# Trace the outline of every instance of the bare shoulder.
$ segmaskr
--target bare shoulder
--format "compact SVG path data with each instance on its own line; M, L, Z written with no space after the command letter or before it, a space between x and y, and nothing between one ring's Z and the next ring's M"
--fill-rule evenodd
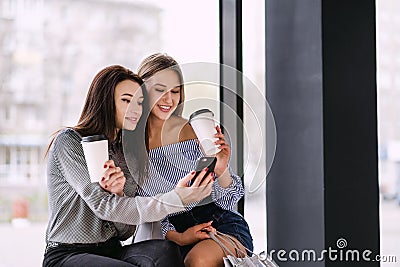
M186 123L183 127L180 133L179 138L180 142L193 139L197 139L197 137L193 129L189 123L190 122L186 122Z
M179 134L179 142L185 141L187 140L196 139L197 137L193 129L189 123L188 120L181 117L176 116L175 115L174 120L172 123L174 124L174 128L178 130Z
M175 128L182 128L187 122L188 124L188 120L182 117L178 116L171 116L169 120L168 120L171 126Z

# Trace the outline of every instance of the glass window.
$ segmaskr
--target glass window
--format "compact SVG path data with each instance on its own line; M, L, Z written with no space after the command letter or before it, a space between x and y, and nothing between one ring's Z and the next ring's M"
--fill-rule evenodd
M380 208L381 246L381 255L384 255L387 261L381 262L381 266L394 266L400 259L400 249L398 245L400 237L400 227L399 223L400 215L400 122L398 118L400 113L400 107L398 104L400 100L400 81L398 73L399 68L398 59L400 52L400 47L397 39L399 24L398 14L400 13L400 2L389 0L376 0L377 22L377 55L378 83L378 123L379 167L380 194L381 198Z
M265 1L259 0L249 2L243 1L243 63L244 85L243 91L245 100L244 105L244 176L246 189L245 202L245 217L249 224L254 240L254 251L262 251L266 249L267 240L266 242L267 235L266 222L267 218L266 209L266 176L268 169L266 162L266 127L267 103L265 97Z
M6 99L10 107L5 116L7 126L0 127L0 155L5 155L5 166L1 168L2 176L0 187L0 208L8 211L0 213L0 232L4 246L0 245L0 250L6 250L7 240L24 240L24 245L20 248L25 256L16 260L12 253L3 256L2 263L7 266L40 266L44 250L44 241L47 218L47 201L38 201L30 210L29 219L31 223L27 231L20 232L10 224L11 198L22 198L30 200L46 199L46 179L43 156L51 134L63 126L71 126L76 124L91 80L100 69L108 65L121 64L135 71L140 61L151 53L162 52L169 54L182 64L200 61L218 63L219 59L219 2L214 0L194 1L152 1L130 0L123 1L105 0L60 1L38 0L5 0L0 2L0 100ZM204 95L204 91L189 90L187 100ZM206 97L218 100L218 88L206 91ZM32 156L37 150L41 151L40 156ZM28 179L32 184L25 183ZM16 151L21 147L25 149Z

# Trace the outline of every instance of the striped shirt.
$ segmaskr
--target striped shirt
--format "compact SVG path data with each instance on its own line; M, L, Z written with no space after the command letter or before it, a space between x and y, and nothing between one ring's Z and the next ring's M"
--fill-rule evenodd
M145 196L152 196L172 190L175 187L179 180L195 169L197 160L204 155L195 139L193 139L152 149L149 152L149 178L138 190L138 195ZM229 169L232 179L232 183L227 188L223 188L219 183L217 178L213 185L213 189L211 195L211 200L218 206L226 210L231 210L235 212L233 208L244 194L244 189L240 177L232 173L232 169ZM170 230L175 230L174 226L170 224L167 216L161 223L161 229L164 236ZM186 210L192 209L197 203L186 206ZM177 212L171 216L182 212Z
M124 172L126 179L124 190L125 196L121 197L103 190L98 183L91 183L81 143L82 138L77 132L68 128L61 131L56 137L49 151L47 166L47 180L49 203L49 220L46 235L46 242L77 243L94 243L103 242L113 237L117 237L121 240L125 240L135 232L136 225L146 222L158 221L171 213L185 210L179 197L174 190L167 191L154 197L136 197L137 185L127 167L121 150L114 144L110 146L110 157Z

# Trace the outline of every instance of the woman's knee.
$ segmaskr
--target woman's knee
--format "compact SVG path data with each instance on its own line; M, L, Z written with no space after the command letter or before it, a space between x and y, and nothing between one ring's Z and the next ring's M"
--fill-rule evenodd
M200 267L204 266L211 267L222 266L221 261L213 257L206 257L208 256L200 253L190 253L185 257L184 261L185 267Z
M223 252L216 243L210 240L206 240L199 243L192 248L189 252L185 258L184 262L186 267L192 267L205 266L210 267L223 266L223 256L224 256Z

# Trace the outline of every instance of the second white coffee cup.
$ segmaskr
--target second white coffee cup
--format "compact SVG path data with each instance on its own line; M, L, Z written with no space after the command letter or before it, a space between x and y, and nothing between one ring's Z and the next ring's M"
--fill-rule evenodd
M214 119L214 115L212 111L208 109L201 109L196 111L190 115L189 122L196 134L205 155L210 156L217 154L220 150L214 142L219 139L214 137L217 132L215 128L216 124Z
M92 136L83 137L81 142L85 157L88 170L89 171L90 179L92 183L99 182L103 176L105 170L104 167L104 163L109 160L108 145L108 141L105 135L94 135Z

